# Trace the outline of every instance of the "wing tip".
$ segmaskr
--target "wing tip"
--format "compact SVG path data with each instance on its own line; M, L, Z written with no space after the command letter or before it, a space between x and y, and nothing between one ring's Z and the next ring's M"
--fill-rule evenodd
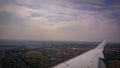
M109 39L105 38L104 41L99 44L96 48L97 49L104 49L105 46L108 40Z

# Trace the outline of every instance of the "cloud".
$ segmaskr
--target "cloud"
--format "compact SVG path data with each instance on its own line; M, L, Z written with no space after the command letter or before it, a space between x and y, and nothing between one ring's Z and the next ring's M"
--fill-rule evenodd
M14 39L33 40L60 40L79 41L77 40L84 41L95 41L97 38L97 41L99 41L104 38L107 37L108 37L112 40L109 41L116 42L120 42L119 35L120 34L119 29L119 17L120 10L119 9L119 4L115 2L117 4L110 4L108 3L104 0L89 0L91 1L85 0L67 0L69 1L61 0L50 0L52 1L44 0L28 0L22 1L24 0L18 0L8 1L6 0L6 3L3 1L1 2L5 3L1 8L0 6L0 25L1 23L0 29L1 33L0 34L1 35L0 39Z

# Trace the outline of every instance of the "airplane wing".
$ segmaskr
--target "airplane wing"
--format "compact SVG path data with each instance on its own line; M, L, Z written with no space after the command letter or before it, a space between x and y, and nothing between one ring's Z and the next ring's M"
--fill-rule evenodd
M104 59L104 57L103 53L104 47L107 42L107 39L106 39L95 48L85 53L83 53L83 54L76 57L67 61L57 65L52 68L105 68L105 65L102 59Z

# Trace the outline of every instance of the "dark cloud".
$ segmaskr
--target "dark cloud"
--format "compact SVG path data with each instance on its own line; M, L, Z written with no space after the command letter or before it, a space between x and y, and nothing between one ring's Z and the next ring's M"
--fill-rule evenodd
M15 19L16 21L16 18L14 14L7 12L0 12L0 23L4 24L8 24L14 21Z
M0 7L8 5L11 5L15 3L15 1L13 0L0 0Z
M107 6L120 5L120 0L104 0L104 4Z
M27 24L23 22L27 21L23 18L19 18L21 17L15 15L14 13L4 12L0 12L0 24L5 25L17 25L23 27L23 28L26 27Z

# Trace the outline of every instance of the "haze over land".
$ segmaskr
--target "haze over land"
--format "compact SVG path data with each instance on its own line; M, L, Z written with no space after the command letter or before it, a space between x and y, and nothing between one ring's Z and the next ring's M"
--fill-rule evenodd
M54 40L73 41L100 41L107 37L109 40L109 42L120 42L120 8L120 0L0 0L0 40Z

